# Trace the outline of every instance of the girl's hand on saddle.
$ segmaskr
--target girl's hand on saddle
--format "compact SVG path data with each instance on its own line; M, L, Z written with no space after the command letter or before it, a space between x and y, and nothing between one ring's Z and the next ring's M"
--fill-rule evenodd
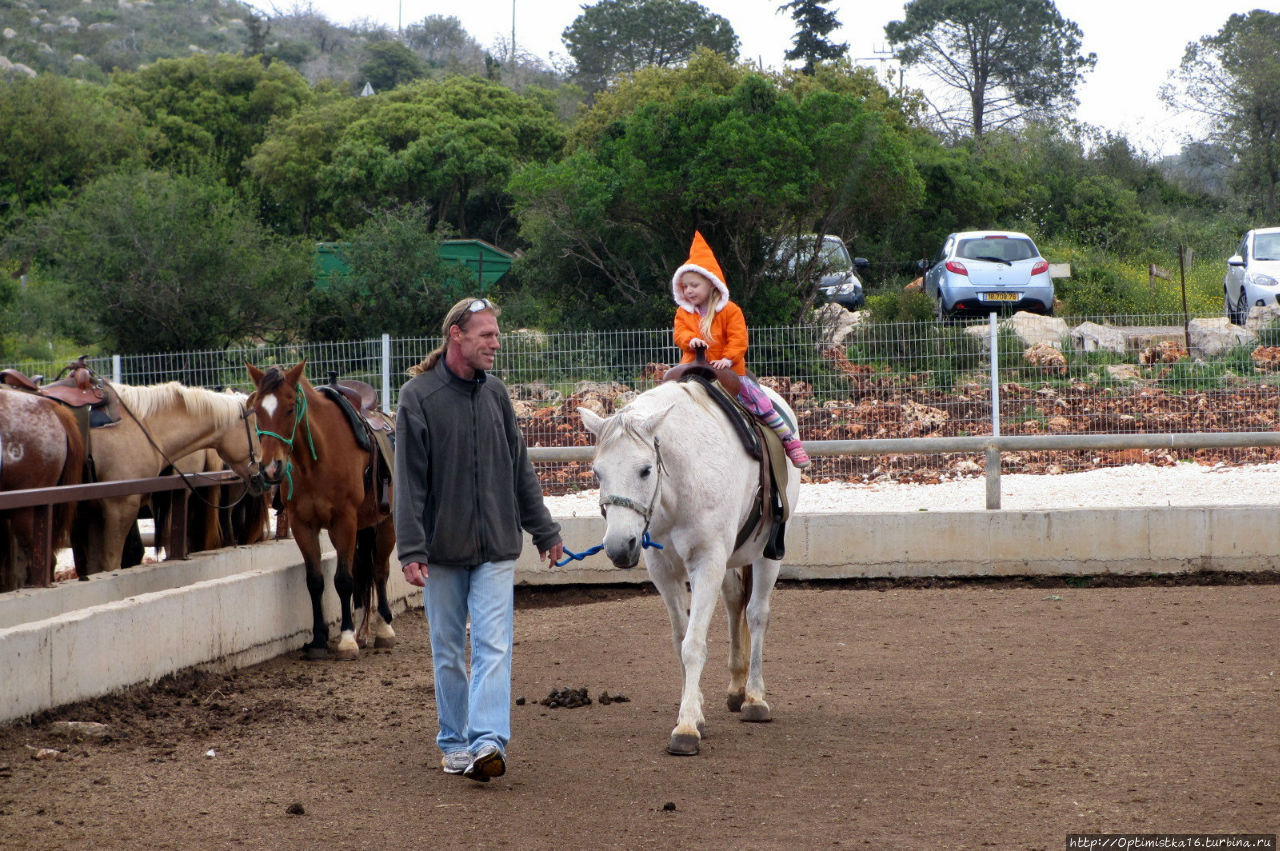
M729 369L732 365L732 361L726 358L722 358L710 362L710 367L717 369Z
M709 347L709 343L701 338L695 337L690 340L689 345L690 349L705 349Z
M412 562L403 565L402 568L405 580L410 584L417 587L424 587L428 576L428 566L424 563Z

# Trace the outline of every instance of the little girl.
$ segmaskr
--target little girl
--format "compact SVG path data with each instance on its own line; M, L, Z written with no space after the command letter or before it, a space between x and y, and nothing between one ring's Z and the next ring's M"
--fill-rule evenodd
M696 358L696 349L703 349L710 366L719 369L731 368L740 378L741 386L738 397L740 403L778 433L788 457L797 468L809 467L810 460L798 436L784 421L765 392L751 376L746 375L745 356L748 346L748 332L744 315L740 307L730 300L722 272L710 247L700 233L695 231L688 261L676 270L672 278L672 295L678 306L674 321L674 342L682 351L681 363L692 363Z

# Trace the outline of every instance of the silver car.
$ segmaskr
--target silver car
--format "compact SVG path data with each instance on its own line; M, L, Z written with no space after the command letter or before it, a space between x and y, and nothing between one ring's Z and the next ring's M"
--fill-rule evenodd
M997 231L956 232L947 237L940 253L924 276L925 291L935 301L938 318L981 317L993 312L1009 313L1021 310L1052 315L1054 302L1054 288L1049 272L1049 265L1029 236L1019 232Z
M1235 254L1227 260L1227 270L1224 280L1224 308L1229 321L1242 326L1247 320L1250 309L1256 306L1280 305L1280 226L1247 231Z

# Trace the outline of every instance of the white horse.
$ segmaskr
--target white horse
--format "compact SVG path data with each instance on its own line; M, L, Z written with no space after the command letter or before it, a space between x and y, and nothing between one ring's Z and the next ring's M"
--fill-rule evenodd
M770 597L781 563L763 556L769 530L759 530L735 549L740 529L751 516L760 484L759 466L744 448L725 414L708 398L706 389L694 383L661 383L606 420L588 409L578 408L585 426L598 440L594 463L606 525L603 547L615 566L635 567L643 549L647 570L667 606L677 656L682 666L683 681L679 715L666 750L677 755L696 755L705 728L700 679L706 659L706 638L718 589L725 603L730 635L728 703L729 711L740 711L742 721L771 721L762 674L763 643L770 613ZM787 486L788 504L795 505L800 475L790 467ZM794 422L792 411L776 394L769 392L776 407ZM663 549L643 547L646 531Z

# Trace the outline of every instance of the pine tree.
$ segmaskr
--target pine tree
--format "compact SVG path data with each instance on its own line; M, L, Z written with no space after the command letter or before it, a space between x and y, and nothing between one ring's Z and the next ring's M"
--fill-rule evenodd
M848 43L834 44L826 37L840 25L835 13L826 9L824 5L814 0L792 0L779 6L779 11L789 11L797 26L797 30L792 47L784 56L789 61L804 59L804 74L812 74L817 63L821 61L838 58L848 51Z

